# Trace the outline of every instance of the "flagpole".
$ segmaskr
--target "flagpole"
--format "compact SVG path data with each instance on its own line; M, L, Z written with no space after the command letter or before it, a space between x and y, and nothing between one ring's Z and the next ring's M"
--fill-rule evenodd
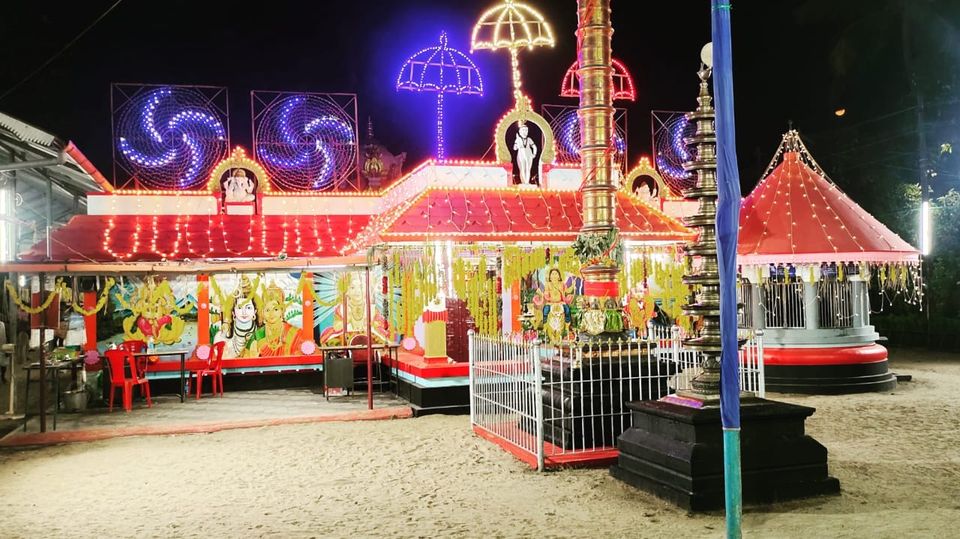
M740 432L740 412L738 367L739 362L736 311L736 257L740 202L739 174L736 156L730 18L731 0L711 0L712 12L713 73L716 120L718 197L716 226L720 284L720 323L722 347L721 360L721 416L723 429L724 485L725 496L726 534L728 538L739 539L742 535L742 498Z

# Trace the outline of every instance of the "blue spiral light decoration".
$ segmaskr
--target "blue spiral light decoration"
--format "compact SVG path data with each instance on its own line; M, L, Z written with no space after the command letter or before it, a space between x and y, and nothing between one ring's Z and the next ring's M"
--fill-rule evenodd
M693 157L683 139L695 134L695 126L682 114L676 114L668 119L654 135L655 161L657 169L666 182L677 193L693 187L695 183L695 175L683 169L683 163L691 161Z
M355 124L337 107L319 96L297 94L279 100L264 112L256 129L256 155L278 188L286 190L323 190L332 188L354 169L357 157Z
M229 144L225 127L226 117L217 111L205 96L195 89L166 87L153 90L129 101L120 112L114 133L120 159L136 180L148 187L156 189L194 189L204 185L212 168L227 155Z
M580 159L580 124L576 109L569 109L560 114L551 121L551 127L554 132L557 143L557 161L563 163L578 163ZM614 159L620 161L626 151L626 144L619 125L617 125L614 134L614 148L615 152Z

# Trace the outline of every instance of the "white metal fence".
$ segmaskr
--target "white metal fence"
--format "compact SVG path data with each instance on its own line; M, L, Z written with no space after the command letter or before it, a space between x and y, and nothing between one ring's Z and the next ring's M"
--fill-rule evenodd
M498 337L470 336L470 404L471 424L476 432L496 442L542 471L547 464L571 463L608 454L615 456L616 438L632 425L628 402L654 400L690 387L691 380L699 373L700 353L682 347L680 328L674 327L650 326L641 338L590 344L554 346ZM741 351L740 385L742 390L764 396L762 333L751 336Z
M766 282L758 286L761 293L760 298L764 313L764 322L766 328L804 328L806 324L806 308L804 294L804 283L800 282L785 283L781 282Z
M817 294L819 305L819 328L852 328L857 304L862 299L854 291L853 283L849 281L822 280L817 283Z

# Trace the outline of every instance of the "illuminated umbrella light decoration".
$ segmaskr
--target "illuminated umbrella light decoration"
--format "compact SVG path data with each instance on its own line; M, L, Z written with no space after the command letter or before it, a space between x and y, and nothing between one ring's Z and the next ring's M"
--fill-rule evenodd
M353 169L356 159L356 135L353 124L337 107L319 96L309 95L293 95L280 100L266 110L256 129L257 138L256 155L278 188L285 190L324 190L332 188Z
M613 101L622 100L636 101L636 95L635 85L632 76L627 69L623 62L615 58L611 60L612 71L613 93L612 97ZM568 69L562 81L560 97L580 98L580 89L579 64L578 60L574 60L573 64Z
M479 70L470 58L459 50L448 47L447 35L444 31L440 36L439 46L422 49L407 59L398 76L396 86L397 90L406 90L420 92L431 92L437 94L437 123L436 156L439 161L445 159L445 149L443 131L444 113L444 94L449 93L459 95L483 95L483 85Z
M541 46L554 46L555 42L551 28L542 15L531 7L513 0L504 0L502 4L496 6L483 13L473 29L471 40L471 52L482 49L491 50L506 49L510 51L514 99L517 106L521 106L521 75L519 67L519 51L522 47L531 49Z
M130 101L121 112L115 128L115 138L120 154L138 182L152 189L194 189L204 185L212 168L227 155L229 145L225 127L225 117L214 109L206 97L194 89L165 87L150 91Z

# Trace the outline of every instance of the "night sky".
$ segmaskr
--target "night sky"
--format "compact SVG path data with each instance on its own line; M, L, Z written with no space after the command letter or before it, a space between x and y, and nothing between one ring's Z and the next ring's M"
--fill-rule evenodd
M178 1L150 2L125 0L54 62L0 101L0 110L75 142L108 177L111 173L110 83L225 85L229 89L231 144L251 147L250 90L270 90L357 93L361 126L371 117L378 137L392 152L408 151L407 169L431 154L434 134L434 97L394 91L397 72L408 55L435 44L442 29L448 33L451 46L468 52L472 25L493 0L442 0L315 2L275 0L263 3ZM739 0L732 11L738 147L745 189L754 186L792 118L796 127L812 137L844 120L833 115L842 104L831 87L828 53L837 31L829 22L808 23L796 13L797 1ZM700 47L711 39L708 0L645 1L613 0L614 56L626 62L638 86L638 101L616 103L628 109L630 164L650 152L650 110L691 110L695 105ZM87 0L83 2L7 2L0 23L0 96L37 68L113 4L114 0ZM496 120L511 106L508 53L478 51L472 56L483 76L486 95L447 98L447 157L479 158L490 145ZM558 96L562 75L575 58L576 3L572 0L529 0L553 24L557 47L520 52L524 86L537 108L542 104L576 104Z

